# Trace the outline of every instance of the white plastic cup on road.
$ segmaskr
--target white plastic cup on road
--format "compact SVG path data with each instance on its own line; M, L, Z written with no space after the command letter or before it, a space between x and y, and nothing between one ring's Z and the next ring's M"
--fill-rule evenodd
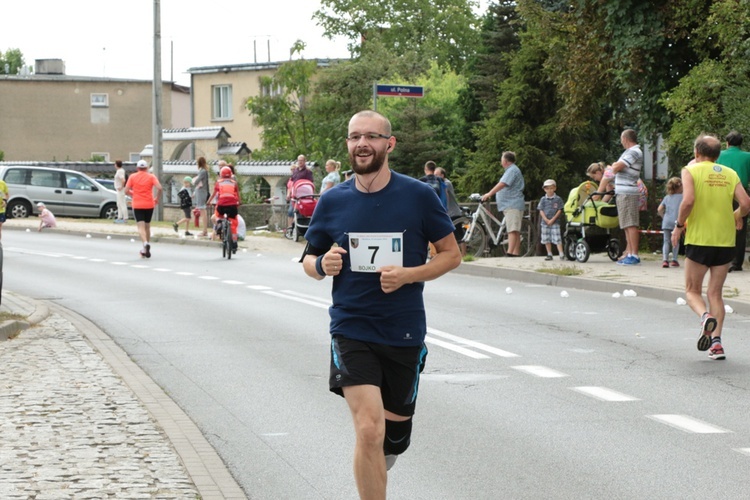
M615 298L620 298L621 296L622 295L618 292L616 292L612 294L612 297Z
M563 290L564 291L561 291L560 295L562 298L566 298L569 297L569 293L567 291Z
M511 287L507 287L505 290L506 294L512 294L513 291Z
M676 304L680 306L682 306L686 305L686 301L684 298L680 297L679 296L676 300Z
M734 312L733 308L729 305L727 304L725 304L724 308L726 313L730 314Z

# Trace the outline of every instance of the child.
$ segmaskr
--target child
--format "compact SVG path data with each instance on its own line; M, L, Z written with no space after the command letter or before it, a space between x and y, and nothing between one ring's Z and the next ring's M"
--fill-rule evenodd
M556 181L549 179L544 182L543 187L545 194L541 199L538 205L538 209L540 213L541 235L541 243L545 244L547 251L547 256L545 260L553 260L551 243L556 243L561 260L564 260L564 254L562 242L560 226L557 222L563 211L563 200L555 194L556 188Z
M189 189L192 185L192 179L190 176L186 176L183 180L183 188L178 192L178 196L180 199L180 207L183 212L184 217L173 224L174 231L178 232L179 225L184 222L186 226L185 236L192 236L192 233L189 232L189 228L192 204L191 195Z
M672 258L671 267L679 267L677 254L678 254L677 248L673 248L671 242L672 231L674 230L679 208L683 197L681 179L677 177L672 177L667 181L666 188L667 194L658 207L657 212L663 219L662 223L663 237L663 268L669 268L670 264L668 259L670 250L672 251Z
M40 222L38 230L40 233L43 228L56 228L56 221L55 217L51 211L47 209L44 203L40 202L36 204L40 212L39 214Z

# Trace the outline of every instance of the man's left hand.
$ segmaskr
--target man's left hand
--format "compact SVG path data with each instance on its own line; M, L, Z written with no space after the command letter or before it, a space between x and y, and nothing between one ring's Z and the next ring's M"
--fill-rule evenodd
M380 278L381 288L384 293L391 293L397 290L405 284L407 284L408 274L407 270L403 267L397 266L385 266L376 270L381 274Z

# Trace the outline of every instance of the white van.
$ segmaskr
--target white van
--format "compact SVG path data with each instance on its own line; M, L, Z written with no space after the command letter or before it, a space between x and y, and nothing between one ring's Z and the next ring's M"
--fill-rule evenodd
M80 172L64 169L18 165L0 166L0 178L6 182L9 192L9 199L6 209L6 217L11 218L25 218L37 212L36 203L43 202L56 216L71 217L88 217L113 219L117 216L116 193L107 189L93 179Z

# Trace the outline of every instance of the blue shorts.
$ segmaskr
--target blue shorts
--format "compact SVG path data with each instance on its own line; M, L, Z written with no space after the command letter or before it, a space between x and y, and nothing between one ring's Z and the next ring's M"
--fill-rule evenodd
M427 353L426 345L401 347L364 342L334 335L331 344L331 360L329 385L330 391L343 396L343 386L372 385L380 387L384 408L389 411L401 416L413 416L415 409L420 374L424 369Z

